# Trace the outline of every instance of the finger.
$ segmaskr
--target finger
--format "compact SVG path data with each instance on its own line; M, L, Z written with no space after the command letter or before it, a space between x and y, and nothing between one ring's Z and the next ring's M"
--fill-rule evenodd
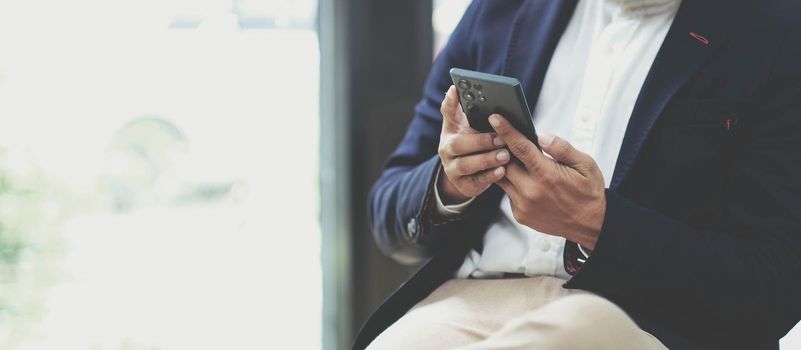
M538 136L540 144L544 151L556 161L576 170L584 176L589 176L588 170L592 168L594 160L588 155L578 150L565 140L555 135L546 133Z
M517 189L513 183L506 177L502 178L494 183L498 184L509 197L516 196L517 194ZM509 173L507 168L507 170L507 177Z
M445 154L452 156L461 156L494 150L504 146L505 144L500 137L493 133L483 133L479 134L458 134L448 138L443 146Z
M456 113L458 114L457 118L459 121L461 127L472 130L474 130L470 127L468 118L462 106L458 101L459 101L458 92L454 92L454 93L456 97L457 104Z
M464 111L462 105L458 102L460 101L458 91L454 88L453 92L451 92L452 96L451 97L456 103L455 111L456 115L454 119L457 121L458 131L462 133L471 133L475 134L480 133L474 129L470 126L468 117Z
M501 149L501 150L470 155L455 158L448 163L450 173L460 176L465 176L475 174L484 170L501 166L507 163L510 159L510 155L507 149Z
M463 179L467 180L475 192L473 193L480 193L487 189L494 183L504 178L505 172L504 167L500 166L499 167L488 169L472 175L464 176Z
M506 166L506 174L505 178L514 186L516 194L521 196L530 198L541 192L537 191L546 187L547 185L538 180L540 175L546 175L545 173L537 174L533 177L528 171L518 164L511 163Z
M514 163L511 163L506 166L506 177L511 183L523 185L525 180L530 180L531 176L526 170L519 165Z
M489 117L489 122L501 138L505 141L509 149L529 170L538 171L544 164L545 158L534 144L527 138L517 130L504 118L498 114L494 114Z
M519 196L518 190L512 182L506 177L505 177L495 182L497 185L502 188L502 189L512 201L516 201Z
M440 110L443 116L443 129L448 130L455 130L466 122L466 117L463 112L462 112L458 102L458 95L455 86L451 85L445 95Z

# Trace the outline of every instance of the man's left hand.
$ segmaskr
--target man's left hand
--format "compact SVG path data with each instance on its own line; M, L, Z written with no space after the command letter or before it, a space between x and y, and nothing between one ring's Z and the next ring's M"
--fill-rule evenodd
M547 134L539 136L539 143L543 150L549 157L542 153L531 141L518 131L502 116L494 114L489 119L491 125L505 142L510 150L524 166L511 161L507 166L506 176L497 182L510 198L514 218L520 223L543 233L564 237L591 250L595 248L603 223L606 210L605 184L603 176L598 166L592 157L576 149L562 138Z

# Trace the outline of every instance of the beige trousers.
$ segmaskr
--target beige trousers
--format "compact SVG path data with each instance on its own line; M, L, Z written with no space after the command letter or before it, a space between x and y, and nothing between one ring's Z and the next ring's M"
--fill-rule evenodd
M662 350L667 349L659 340L641 329L618 307L606 299L584 291L567 290L562 288L563 280L551 277L482 280L474 279L454 279L447 282L414 307L404 316L378 336L369 346L368 350L409 349L531 349L600 350L611 349Z

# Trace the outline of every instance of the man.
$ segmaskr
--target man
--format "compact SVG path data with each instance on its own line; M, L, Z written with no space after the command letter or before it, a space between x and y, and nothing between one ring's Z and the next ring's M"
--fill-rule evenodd
M791 0L523 0L519 1L475 0L434 65L405 138L389 160L370 197L371 223L380 248L403 263L428 262L375 312L356 338L354 348L389 349L461 348L484 349L771 349L801 318L801 40L801 3ZM495 133L481 135L468 126L447 73L452 66L520 78L532 110L543 153L498 115L489 117Z

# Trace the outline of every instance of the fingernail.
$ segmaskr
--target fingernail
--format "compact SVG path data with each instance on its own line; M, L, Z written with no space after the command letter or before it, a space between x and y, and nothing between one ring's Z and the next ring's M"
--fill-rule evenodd
M499 152L498 152L496 156L497 160L501 161L505 161L508 160L509 156L507 151L503 150Z
M505 168L503 167L499 167L494 170L495 175L499 176L499 177L504 175L505 171Z
M544 133L542 134L538 134L538 140L541 145L545 146L549 146L553 141L555 137L555 135L548 133Z
M494 114L490 116L489 119L490 124L494 127L496 127L500 125L500 121L497 116L497 115Z
M493 144L498 147L506 145L505 144L505 143L501 137L497 136L493 138Z

